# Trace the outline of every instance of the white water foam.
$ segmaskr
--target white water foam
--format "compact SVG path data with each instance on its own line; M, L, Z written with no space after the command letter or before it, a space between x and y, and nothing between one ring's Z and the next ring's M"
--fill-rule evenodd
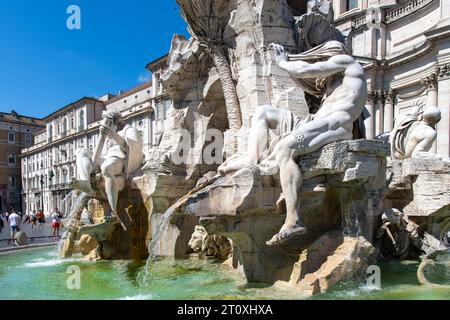
M150 294L139 294L134 296L130 296L122 297L115 300L154 300L154 295Z
M84 262L84 260L78 259L54 259L48 260L40 259L36 259L29 263L27 263L23 264L23 267L28 268L34 268L45 267L54 266L71 262Z

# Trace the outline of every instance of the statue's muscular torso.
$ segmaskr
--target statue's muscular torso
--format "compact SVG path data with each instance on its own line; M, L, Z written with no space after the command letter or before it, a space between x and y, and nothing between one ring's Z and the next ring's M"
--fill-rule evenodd
M325 118L337 112L346 112L349 116L349 127L360 117L367 99L367 90L364 70L351 56L341 55L330 59L330 63L335 63L339 65L346 65L345 70L330 77L327 84L327 90L322 102L322 106L315 115L315 118Z

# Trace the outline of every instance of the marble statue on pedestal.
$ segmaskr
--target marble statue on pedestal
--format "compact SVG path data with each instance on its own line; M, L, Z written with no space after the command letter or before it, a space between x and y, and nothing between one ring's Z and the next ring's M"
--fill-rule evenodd
M337 41L329 41L304 53L296 55L289 55L282 46L274 45L276 63L282 69L289 73L306 92L317 95L323 92L323 99L319 110L302 120L289 115L284 111L271 107L259 108L254 119L252 132L249 136L249 148L247 157L241 158L236 157L225 163L218 169L221 174L226 174L243 168L246 164L255 165L261 160L261 166L272 166L276 162L280 171L280 179L283 192L282 197L286 205L287 216L285 224L278 233L266 244L270 246L280 244L296 235L305 233L306 229L302 224L300 212L299 193L302 186L302 176L295 159L300 156L313 152L332 142L353 139L353 125L362 114L367 97L367 86L363 68L347 53L344 45ZM272 152L262 159L267 143L266 135L267 129L279 128L281 134L285 132L272 148Z
M95 173L99 170L104 183L104 187L105 191L111 211L108 217L113 218L117 216L118 193L124 189L127 176L132 173L141 168L144 159L142 138L141 134L136 128L124 124L120 112L106 111L103 115L103 120L100 130L100 137L94 152L84 149L78 150L76 158L78 179L72 181L73 188L80 190L93 197L95 192L91 184L91 174Z
M404 115L397 119L393 130L390 135L390 141L392 150L391 153L392 158L396 160L403 160L409 158L432 157L433 155L429 152L437 138L436 125L441 119L441 113L439 109L433 106L424 108L420 103L412 112Z

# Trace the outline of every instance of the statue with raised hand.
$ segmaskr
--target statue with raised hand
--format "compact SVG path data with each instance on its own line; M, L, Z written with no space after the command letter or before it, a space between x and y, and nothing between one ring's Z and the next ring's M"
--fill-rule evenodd
M306 91L308 87L307 82L303 87L302 82L314 79L317 86L323 87L325 93L319 110L306 121L301 122L286 136L276 145L272 154L269 158L274 158L277 162L280 172L280 180L284 199L286 204L287 218L279 233L266 243L270 246L281 244L294 236L306 233L306 228L302 223L300 209L300 199L299 195L303 182L301 171L295 160L300 156L311 153L333 142L353 139L353 124L362 114L367 98L367 84L363 68L354 58L347 54L342 42L330 41L303 53L298 55L289 55L282 46L273 44L277 65L282 69L288 72Z
M92 196L95 194L91 184L91 174L99 172L104 183L104 187L110 208L109 218L117 218L117 205L119 192L124 189L127 176L137 170L142 166L144 158L143 149L142 135L136 128L124 124L120 112L110 111L105 111L103 115L103 121L100 127L100 135L94 153L86 149L78 149L76 158L78 178L72 181L72 187ZM126 229L122 222L120 221L124 229Z

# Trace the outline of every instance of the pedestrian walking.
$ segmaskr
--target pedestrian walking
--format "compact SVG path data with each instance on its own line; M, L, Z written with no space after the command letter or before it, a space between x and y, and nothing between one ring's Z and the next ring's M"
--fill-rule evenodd
M39 225L39 229L42 229L44 224L46 223L44 214L42 210L39 210L37 214L37 218Z
M11 232L11 241L15 242L15 237L16 233L20 231L20 216L13 210L11 214L9 216L9 221Z
M33 210L31 216L31 228L33 229L37 227L36 222L37 224L37 214L35 210Z
M59 231L61 226L62 216L58 209L56 209L54 213L52 215L52 227L53 237L55 237L55 238L59 236Z

